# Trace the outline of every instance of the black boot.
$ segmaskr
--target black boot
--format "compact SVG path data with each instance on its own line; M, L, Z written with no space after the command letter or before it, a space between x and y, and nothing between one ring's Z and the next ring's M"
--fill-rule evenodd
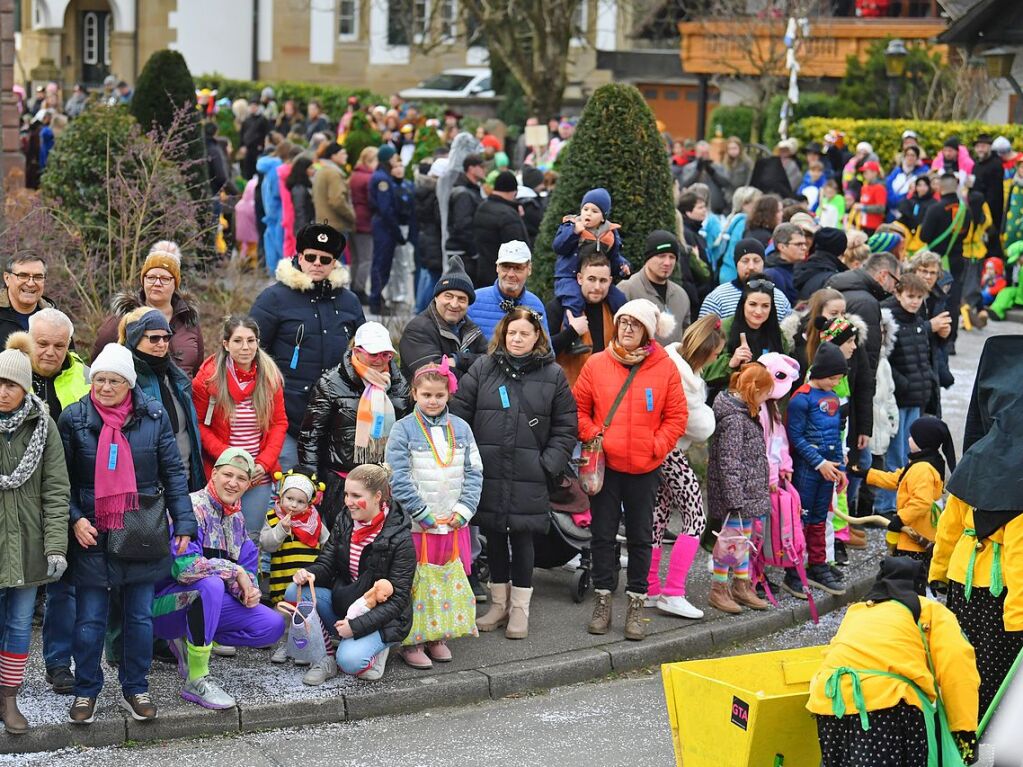
M786 568L785 574L781 588L797 599L806 600L808 598L798 573L795 568Z
M807 574L808 584L835 596L845 594L845 590L834 576L827 564L809 566Z

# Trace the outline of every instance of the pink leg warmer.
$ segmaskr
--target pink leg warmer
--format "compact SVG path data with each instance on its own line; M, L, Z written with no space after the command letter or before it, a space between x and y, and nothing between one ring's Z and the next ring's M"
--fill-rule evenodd
M664 596L685 596L687 576L699 548L699 539L693 536L679 535L673 546L663 592Z
M659 572L663 548L662 546L654 546L651 550L651 563L648 575L648 582L647 597L657 597L661 592L661 584Z

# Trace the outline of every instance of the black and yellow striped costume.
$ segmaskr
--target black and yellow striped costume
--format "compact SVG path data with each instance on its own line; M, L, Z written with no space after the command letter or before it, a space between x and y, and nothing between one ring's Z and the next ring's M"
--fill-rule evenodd
M272 604L276 604L283 599L286 589L292 582L292 577L297 570L308 566L314 562L319 552L319 548L313 548L295 538L293 534L289 534L284 540L277 551L270 553L270 595ZM266 522L268 527L275 528L279 522L275 508L271 508L267 511Z

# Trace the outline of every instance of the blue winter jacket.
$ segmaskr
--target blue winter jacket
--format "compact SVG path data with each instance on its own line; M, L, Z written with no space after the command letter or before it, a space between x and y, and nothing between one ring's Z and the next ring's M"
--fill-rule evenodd
M135 472L137 490L141 497L155 495L162 489L167 510L177 535L196 536L196 524L187 488L187 479L168 416L162 404L147 395L137 385L131 392L134 409L122 429L129 444ZM84 517L95 525L95 467L98 460L106 461L108 456L97 456L100 433L103 423L88 394L62 411L58 423L71 483L70 516L71 526ZM165 558L155 561L129 561L106 555L106 533L100 533L96 545L84 549L71 534L69 542L69 567L72 585L95 588L113 587L126 584L154 583L169 575L172 561L169 552Z
M840 399L834 392L826 392L804 384L796 390L790 400L786 414L788 436L794 460L803 462L816 470L825 460L840 464L844 470L843 444L841 430Z
M263 222L266 226L263 238L266 265L269 273L273 274L283 255L282 203L277 169L282 163L282 159L271 156L264 156L257 159L256 170L261 176L260 189L264 211Z
M505 296L500 292L497 280L494 285L477 290L475 300L468 309L468 317L478 325L485 337L489 340L492 336L497 324L507 312L499 306L504 301L511 301L515 306L522 305L534 310L541 315L544 329L549 334L544 306L538 297L526 289L517 299L512 299Z
M410 223L401 221L400 183L384 170L378 168L373 174L368 186L368 196L370 207L372 211L372 221L374 228L378 228L387 234L396 243L404 243L400 228L400 223Z

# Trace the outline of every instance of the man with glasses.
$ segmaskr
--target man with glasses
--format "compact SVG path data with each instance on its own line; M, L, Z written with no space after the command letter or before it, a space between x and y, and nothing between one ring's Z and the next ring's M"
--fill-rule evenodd
M846 302L846 314L856 314L865 321L868 330L866 348L871 368L871 381L875 378L881 350L881 302L896 291L900 275L900 264L894 255L887 253L875 253L870 256L861 268L845 272L832 277L826 285L844 294Z
M767 268L764 275L775 284L793 305L798 299L798 292L794 283L794 267L805 260L808 254L810 242L802 228L794 223L782 223L773 232L774 251L766 259Z
M734 316L743 292L743 285L753 276L763 277L764 265L764 245L756 238L744 238L736 244L734 255L737 273L736 279L723 283L714 289L704 300L699 312L701 318L713 312L724 320ZM783 321L792 311L791 305L784 293L774 286L773 293L775 309L779 322Z
M323 224L310 224L302 229L297 236L298 256L279 264L276 274L278 282L264 290L256 299L250 313L260 327L260 342L278 365L284 378L284 397L289 426L280 460L283 469L293 468L297 461L297 441L311 390L321 374L337 365L355 332L366 320L356 294L347 289L348 272L338 261L346 242L345 237L333 227Z
M7 339L12 333L29 330L29 317L44 307L52 307L54 303L43 297L46 275L46 264L43 258L33 253L22 253L12 256L6 263L3 276L6 290L0 293L0 347L6 344Z
M545 331L549 333L544 306L538 297L526 288L526 283L532 272L530 247L523 241L514 240L502 244L499 249L496 265L498 277L494 284L477 290L475 302L468 308L468 317L477 324L486 338L490 339L498 323L508 311L522 304L540 315Z

